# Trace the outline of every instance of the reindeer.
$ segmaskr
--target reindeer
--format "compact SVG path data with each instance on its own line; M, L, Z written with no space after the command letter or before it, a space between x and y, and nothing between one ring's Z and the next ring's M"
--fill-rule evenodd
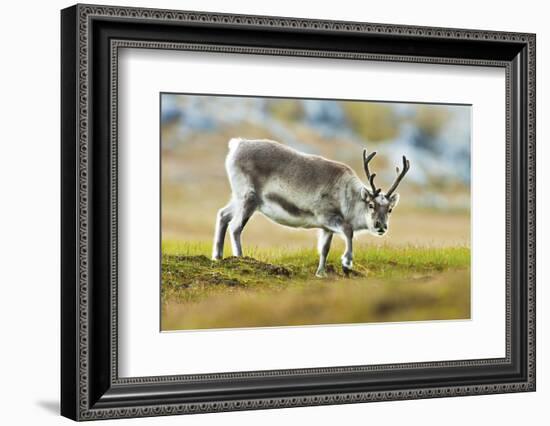
M319 228L318 247L320 257L316 277L326 277L326 260L334 234L340 234L345 240L345 251L341 258L342 271L347 275L352 270L353 260L352 240L355 232L366 231L380 238L388 231L390 214L399 202L399 194L394 192L409 169L409 162L404 155L402 172L396 167L397 177L386 194L374 185L375 173L370 173L369 164L376 152L367 155L367 150L363 150L363 165L370 188L364 185L355 172L347 165L315 155L304 154L274 141L234 138L229 141L229 152L226 158L225 166L232 191L231 201L217 213L212 258L217 261L222 258L226 230L230 229L233 256L242 256L241 234L250 217L257 210L276 223L295 228Z

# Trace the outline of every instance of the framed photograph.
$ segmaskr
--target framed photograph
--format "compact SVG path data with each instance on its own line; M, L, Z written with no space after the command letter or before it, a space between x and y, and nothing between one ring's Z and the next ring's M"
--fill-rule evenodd
M531 34L87 5L76 5L61 11L62 85L62 273L61 292L62 342L61 413L73 420L85 420L485 394L535 390L535 34Z

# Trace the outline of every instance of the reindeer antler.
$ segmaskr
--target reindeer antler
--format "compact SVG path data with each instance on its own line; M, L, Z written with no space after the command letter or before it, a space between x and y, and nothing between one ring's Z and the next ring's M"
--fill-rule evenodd
M398 186L400 182L409 170L410 166L409 160L404 156L402 157L403 161L403 168L400 174L399 167L396 167L396 171L398 176L386 194L386 197L390 197L395 190Z
M369 168L369 163L376 154L375 150L367 156L367 151L365 148L363 151L363 155L364 169L368 180L371 187L372 195L374 197L375 197L380 193L381 189L376 188L374 183L374 179L376 175L375 173L371 174Z

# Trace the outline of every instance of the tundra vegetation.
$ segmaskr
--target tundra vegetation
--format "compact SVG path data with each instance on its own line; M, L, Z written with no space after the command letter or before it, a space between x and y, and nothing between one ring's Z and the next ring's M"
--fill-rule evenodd
M162 96L162 207L161 324L163 330L357 323L372 322L465 319L470 317L470 273L469 138L469 112L464 107L362 103L324 103L324 108L312 101L234 99L193 96ZM232 257L228 235L222 261L211 261L212 239L218 209L227 203L231 193L223 165L227 150L227 141L234 136L256 139L267 138L282 141L299 150L314 153L349 164L360 176L364 175L361 154L363 148L379 151L373 162L381 186L389 187L395 176L395 166L404 152L414 165L399 189L401 200L393 216L389 233L381 239L362 233L354 237L354 272L345 276L339 264L345 243L335 236L328 259L325 278L314 277L318 261L316 230L295 230L275 224L258 213L253 216L242 235L244 258Z

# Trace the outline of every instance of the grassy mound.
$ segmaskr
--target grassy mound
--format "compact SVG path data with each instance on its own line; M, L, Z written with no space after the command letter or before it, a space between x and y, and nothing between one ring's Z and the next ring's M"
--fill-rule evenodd
M249 256L240 258L229 257L213 262L206 256L211 247L207 244L164 243L163 247L162 266L162 330L213 328L273 326L392 321L448 319L468 318L470 314L470 279L469 275L470 253L468 248L374 247L360 247L355 250L354 268L356 273L348 277L342 273L339 263L339 253L332 253L329 259L327 278L319 279L314 276L318 258L315 250L251 250Z

